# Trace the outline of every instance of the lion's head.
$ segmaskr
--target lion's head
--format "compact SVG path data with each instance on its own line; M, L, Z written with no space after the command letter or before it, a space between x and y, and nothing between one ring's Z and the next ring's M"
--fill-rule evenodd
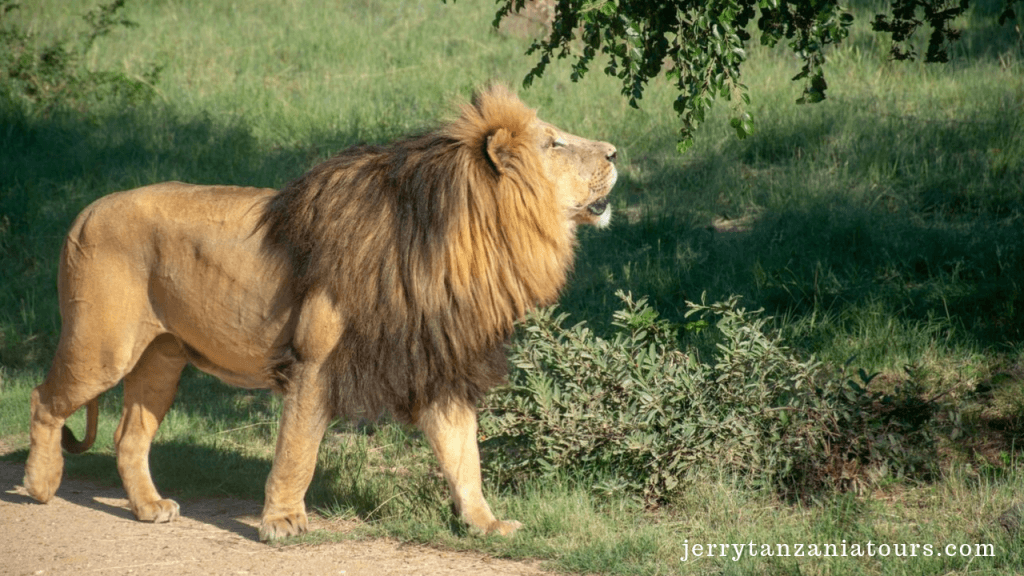
M505 374L503 346L517 319L534 306L550 304L558 297L572 263L578 224L606 225L610 214L607 197L616 179L614 146L571 135L543 121L506 88L497 85L478 93L455 120L435 131L386 146L364 146L347 149L293 181L269 203L263 220L271 249L285 249L294 267L296 299L321 289L345 306L346 326L332 362L338 372L338 411L392 409L401 416L420 403L451 395L474 402Z
M461 129L472 131L467 143L470 149L480 146L472 137L484 135L487 156L498 175L507 177L517 170L526 170L525 178L540 186L543 178L556 192L567 224L591 224L602 228L610 222L611 210L606 197L616 182L617 174L614 164L617 149L609 143L590 140L571 134L537 118L534 112L525 108L519 100L504 87L496 86L476 96L471 105L464 107L462 118L449 128L454 132ZM537 163L528 162L536 156ZM516 182L521 186L527 182Z
M565 132L550 124L541 122L541 142L549 176L554 175L558 187L565 194L572 220L577 223L594 225L602 229L610 223L611 211L607 197L617 179L617 172L613 162L616 156L616 149L608 143L588 140Z

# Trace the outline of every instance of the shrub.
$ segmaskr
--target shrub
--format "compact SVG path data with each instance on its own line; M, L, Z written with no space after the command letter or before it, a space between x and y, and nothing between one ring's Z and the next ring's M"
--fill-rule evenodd
M583 323L562 327L568 317L549 308L531 314L512 350L513 369L507 390L493 395L480 416L489 472L505 485L531 478L567 475L584 480L600 492L633 494L649 505L659 504L707 470L723 468L752 487L773 489L787 495L807 495L826 488L861 489L880 477L920 477L930 475L935 455L930 403L917 399L913 386L903 386L891 395L867 390L873 377L859 372L859 382L812 359L804 359L782 344L767 315L740 307L737 296L711 305L690 303L687 317L700 316L684 328L696 345L686 351L679 350L676 330L642 300L618 292L625 306L613 316L614 333L609 340L597 336Z
M80 105L89 100L101 100L113 99L131 104L150 100L154 94L153 85L156 81L161 68L153 64L138 78L119 71L90 71L84 65L85 56L98 38L108 35L118 27L135 27L135 23L119 15L126 0L116 0L99 6L82 16L88 27L74 38L62 37L40 47L33 36L10 24L9 15L20 6L12 0L0 0L0 100L32 105L43 114L58 105Z

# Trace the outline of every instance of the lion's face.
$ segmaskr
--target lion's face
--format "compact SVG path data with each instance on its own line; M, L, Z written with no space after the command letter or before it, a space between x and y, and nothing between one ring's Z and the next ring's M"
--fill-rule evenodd
M554 182L561 195L563 205L569 220L576 224L590 224L600 228L608 225L612 216L607 197L617 179L617 172L614 163L617 149L609 143L590 140L568 133L546 122L538 120L536 141L547 177Z

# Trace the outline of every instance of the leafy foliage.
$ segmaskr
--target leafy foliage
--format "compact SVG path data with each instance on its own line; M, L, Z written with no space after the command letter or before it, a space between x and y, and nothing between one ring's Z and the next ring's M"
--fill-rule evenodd
M709 345L710 362L701 361L697 348L685 353L677 348L675 330L641 299L637 301L619 291L624 307L613 316L616 333L609 341L596 336L582 323L563 329L566 315L547 310L535 313L511 353L515 369L507 391L492 395L489 408L482 413L483 444L492 473L507 484L534 477L558 477L565 474L588 481L600 492L634 494L653 506L709 469L721 467L757 488L769 488L788 495L802 495L824 489L861 489L880 477L928 477L934 462L932 404L919 399L913 386L902 387L890 395L867 390L872 377L861 372L859 382L831 373L815 359L801 360L769 330L771 318L740 307L737 296L712 305L690 303L690 314L702 316L685 327Z
M31 104L45 113L58 105L77 105L88 99L104 100L109 98L131 103L149 100L155 94L152 87L159 75L160 67L153 65L140 77L132 77L120 71L93 71L86 69L83 63L86 55L96 40L109 34L119 27L134 27L135 23L120 15L126 0L116 0L99 6L82 16L88 27L74 38L62 37L40 47L32 35L9 23L10 14L20 6L12 0L0 0L0 99Z
M969 7L969 0L960 0L955 3L949 0L898 0L893 2L891 15L876 14L871 26L874 30L890 34L892 41L891 54L895 60L907 60L916 58L916 51L910 43L911 36L926 22L931 29L925 62L948 62L948 54L946 45L960 37L959 31L949 27L953 20L964 13ZM1001 25L1009 18L1014 18L1013 6L1016 0L1007 0L1004 9L999 19Z
M793 79L805 83L799 103L814 103L825 99L827 84L823 71L826 47L843 41L854 18L835 0L666 0L654 2L629 0L558 0L548 36L533 43L527 54L539 54L538 62L523 81L526 85L543 75L552 58L575 57L571 76L574 81L585 76L598 53L608 56L604 72L621 80L623 94L635 108L649 80L664 72L680 92L673 106L682 124L679 150L690 148L694 129L703 121L714 100L719 97L748 103L747 87L740 82L740 68L747 58L746 47L751 38L750 27L756 21L761 43L772 47L783 41L802 61L802 67ZM968 8L969 0L891 0L891 13L875 15L874 30L891 34L893 57L906 60L917 55L909 40L923 24L931 28L925 60L929 62L945 62L948 58L945 46L960 35L949 25ZM741 139L752 132L752 118L738 106L730 123ZM493 25L524 8L527 0L502 0ZM999 22L1015 17L1014 7L1019 0L1007 0Z

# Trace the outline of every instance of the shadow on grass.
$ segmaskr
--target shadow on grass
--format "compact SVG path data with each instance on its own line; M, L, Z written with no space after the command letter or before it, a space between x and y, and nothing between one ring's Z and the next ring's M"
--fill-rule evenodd
M999 350L1024 340L1024 225L1024 146L995 118L1020 101L1008 95L962 120L932 123L909 117L890 117L870 123L868 113L850 113L847 103L814 110L787 124L769 123L745 141L727 141L719 152L697 158L666 158L645 183L623 178L618 191L638 205L660 193L665 197L646 210L617 218L609 231L584 231L574 276L562 304L577 320L604 323L618 307L614 288L650 296L653 306L670 319L682 322L687 300L698 300L705 291L711 301L738 292L749 306L792 321L830 315L835 330L856 311L870 308L898 320L934 328L934 337ZM712 225L716 215L733 220L723 225ZM797 342L816 353L817 341ZM1014 122L1024 129L1024 118Z
M595 235L585 240L574 278L562 305L577 319L608 318L620 305L611 294L617 288L649 296L654 307L671 320L682 322L687 300L698 300L705 291L710 302L736 292L744 296L748 307L765 307L770 314L792 319L824 312L842 317L845 310L877 304L896 317L918 322L943 321L963 335L996 349L1024 339L1024 227L998 224L989 219L946 225L926 225L911 215L900 217L856 206L837 206L832 204L795 211L766 212L748 231L718 232L688 216L669 216L632 223L617 224L603 236Z

